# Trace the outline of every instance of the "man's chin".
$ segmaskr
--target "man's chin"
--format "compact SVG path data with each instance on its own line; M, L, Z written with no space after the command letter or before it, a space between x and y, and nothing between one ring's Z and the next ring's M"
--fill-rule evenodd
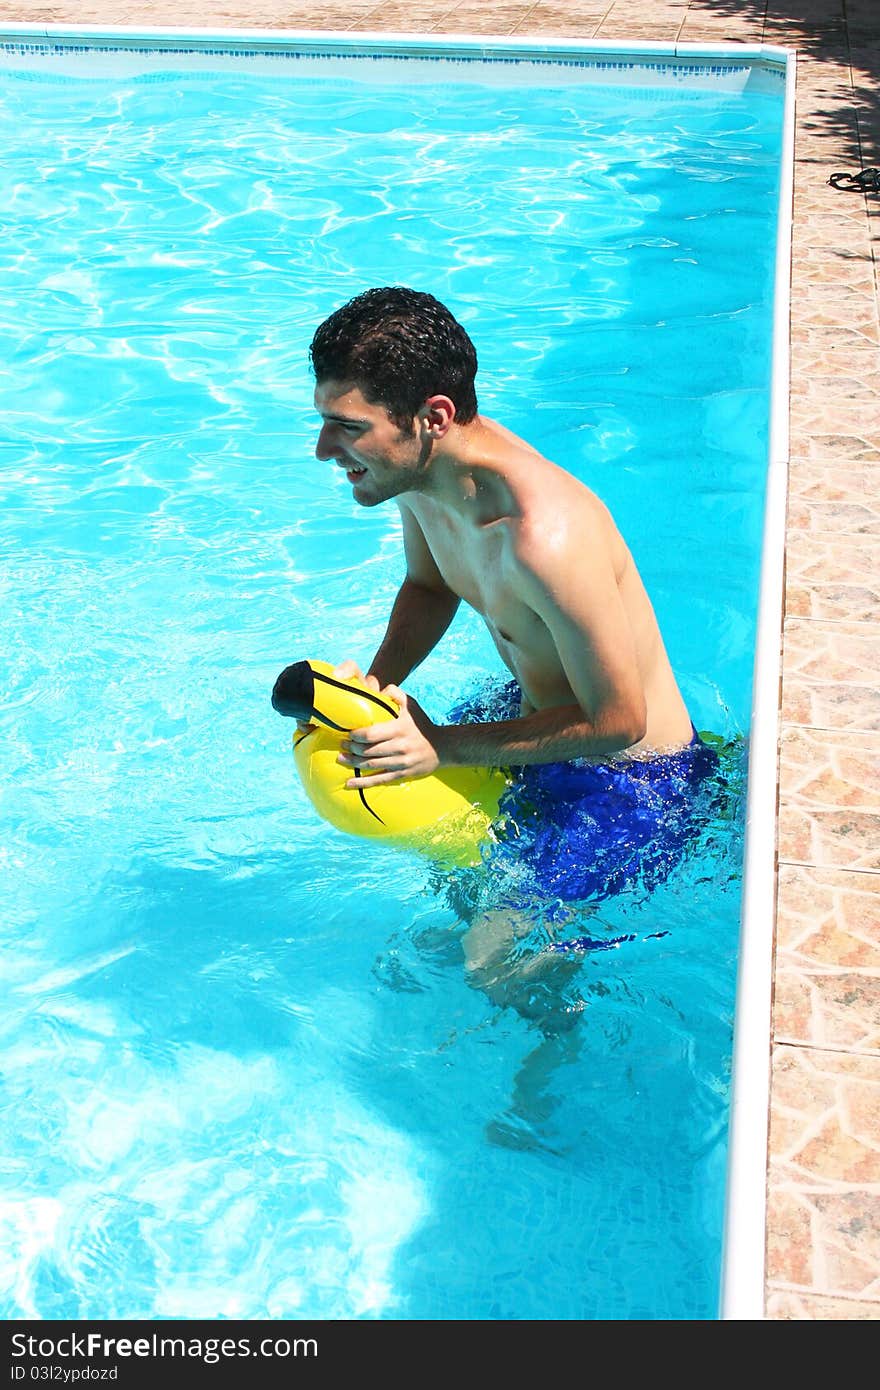
M361 506L367 508L375 507L385 500L382 496L379 496L374 493L360 492L356 485L352 490L353 499Z
M359 505L370 508L379 505L394 495L392 490L384 491L381 487L377 488L375 481L366 474L363 479L352 482L352 496Z

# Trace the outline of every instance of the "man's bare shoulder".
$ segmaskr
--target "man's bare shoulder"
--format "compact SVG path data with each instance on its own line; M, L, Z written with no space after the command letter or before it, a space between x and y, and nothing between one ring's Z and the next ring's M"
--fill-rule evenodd
M527 556L532 553L566 552L572 549L601 549L613 544L619 534L608 507L596 493L560 466L539 455L540 464L518 479L515 494L518 505L514 534L514 547L517 554Z
M489 432L497 444L499 453L510 469L507 474L526 516L546 515L563 505L572 512L573 519L600 524L611 519L607 508L598 495L566 469L546 456L526 441L495 421L486 421Z
M600 504L561 512L548 509L543 516L539 509L520 521L512 536L511 559L519 572L531 574L537 582L557 586L611 567L616 573L622 560L616 553L622 542L606 518Z

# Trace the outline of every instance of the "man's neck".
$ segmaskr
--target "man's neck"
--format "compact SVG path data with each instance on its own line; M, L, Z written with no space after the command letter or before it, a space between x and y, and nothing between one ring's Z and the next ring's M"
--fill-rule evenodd
M431 457L420 491L434 503L449 510L476 525L485 525L510 514L515 504L508 478L512 464L510 452L490 421L485 422L479 417L466 425L453 427Z

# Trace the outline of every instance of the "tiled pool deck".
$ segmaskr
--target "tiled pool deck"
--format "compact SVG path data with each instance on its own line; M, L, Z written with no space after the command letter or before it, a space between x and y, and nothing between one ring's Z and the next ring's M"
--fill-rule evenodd
M768 1319L880 1319L880 577L880 345L880 195L833 189L829 174L880 166L880 3L876 0L388 0L327 0L295 6L274 0L45 0L33 3L0 0L1 22L497 34L656 41L773 43L798 53L791 329L791 440L780 739L777 930L772 1038L772 1090L768 1183L767 1315Z

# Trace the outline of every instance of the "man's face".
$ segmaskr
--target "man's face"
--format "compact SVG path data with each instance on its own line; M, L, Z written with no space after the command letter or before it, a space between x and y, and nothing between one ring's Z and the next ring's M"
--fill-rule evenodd
M315 388L315 406L323 422L315 450L318 460L332 461L345 470L355 498L361 505L370 507L410 490L418 484L420 470L425 460L425 442L421 437L418 417L413 422L413 432L406 434L392 421L384 407L367 401L359 387L326 380Z

